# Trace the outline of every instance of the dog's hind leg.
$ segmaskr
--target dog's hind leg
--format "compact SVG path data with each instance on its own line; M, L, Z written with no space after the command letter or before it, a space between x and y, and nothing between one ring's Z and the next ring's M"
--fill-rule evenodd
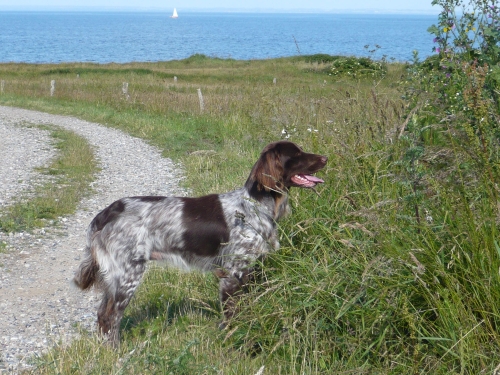
M228 275L221 272L216 274L216 276L220 277L219 286L220 297L223 313L223 320L219 327L220 329L224 329L236 312L237 308L237 300L240 295L245 292L245 288L249 282L251 282L254 276L254 270L251 268L247 268L233 275Z
M98 312L98 323L99 329L102 334L107 336L108 340L113 347L118 347L120 339L120 325L125 309L128 305L140 281L145 270L145 261L136 261L127 269L116 282L115 287L115 292L111 293L110 288L106 289L100 306Z
M116 306L114 296L105 289L97 314L98 318L98 324L99 332L103 335L107 335L111 330L115 316Z

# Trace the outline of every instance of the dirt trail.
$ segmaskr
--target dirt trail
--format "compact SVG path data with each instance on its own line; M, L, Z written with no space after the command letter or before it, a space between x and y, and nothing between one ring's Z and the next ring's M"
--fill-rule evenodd
M0 256L0 372L16 372L29 365L29 358L41 352L60 340L66 342L77 335L77 326L94 331L97 296L94 292L84 293L71 286L70 281L82 255L86 229L95 214L117 199L127 196L144 195L186 195L178 185L183 173L171 160L162 158L159 150L138 139L104 126L70 117L0 106L0 207L6 205L23 191L29 191L41 178L33 169L47 164L56 152L50 147L50 137L46 131L35 128L27 128L22 124L51 124L73 131L86 138L93 148L101 170L92 186L95 192L81 202L75 214L61 219L58 228L51 227L37 230L33 233L0 233L0 242L6 243L6 249Z

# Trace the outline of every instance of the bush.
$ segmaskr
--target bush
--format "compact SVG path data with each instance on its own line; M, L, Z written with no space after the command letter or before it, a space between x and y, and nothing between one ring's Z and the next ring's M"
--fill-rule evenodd
M359 78L365 76L382 77L386 74L387 70L385 61L375 61L367 57L356 58L358 57L339 57L333 61L332 65L329 71L329 74L335 76L349 76L355 78Z

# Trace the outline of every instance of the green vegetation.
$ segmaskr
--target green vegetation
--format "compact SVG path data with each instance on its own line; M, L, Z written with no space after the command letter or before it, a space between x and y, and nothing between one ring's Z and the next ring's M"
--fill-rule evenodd
M0 78L6 81L0 103L78 116L113 126L149 140L186 167L186 185L197 194L225 191L240 186L265 143L286 136L308 150L329 155L329 165L320 175L326 181L317 192L292 190L293 215L280 224L281 249L263 263L261 282L252 286L240 305L240 312L227 330L218 331L217 281L212 275L186 274L154 267L148 273L124 318L122 347L116 352L102 345L98 338L86 335L67 346L61 345L36 360L36 374L64 374L254 374L265 364L265 374L491 374L499 370L500 346L499 130L498 67L491 45L478 50L481 43L457 50L451 35L436 57L404 66L388 62L382 75L327 74L337 59L322 56L256 61L215 60L199 54L183 61L105 65L79 64L42 65L0 64ZM434 2L443 7L438 32L452 32L450 22L459 25L452 11L456 0ZM201 88L206 106L201 113L196 89ZM55 97L49 97L50 79L56 79ZM122 82L129 82L128 95L122 93ZM498 12L490 12L491 19L498 23ZM486 39L486 43L498 45L498 39Z
M72 132L55 127L43 127L49 130L58 153L47 168L39 169L42 174L50 176L49 181L36 186L35 191L29 192L30 197L21 197L18 201L4 209L0 216L0 230L7 232L18 232L48 225L46 220L55 220L61 216L70 214L74 212L79 201L90 189L90 183L93 179L96 168L91 148L85 139Z

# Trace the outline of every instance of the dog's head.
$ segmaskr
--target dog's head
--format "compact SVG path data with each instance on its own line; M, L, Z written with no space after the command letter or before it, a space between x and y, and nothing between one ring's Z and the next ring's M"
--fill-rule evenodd
M246 185L249 188L256 185L257 191L270 191L283 192L292 187L311 188L324 181L312 175L321 169L327 164L327 157L302 151L300 147L293 143L288 141L278 141L267 145L262 152L260 157L254 166L248 179Z

